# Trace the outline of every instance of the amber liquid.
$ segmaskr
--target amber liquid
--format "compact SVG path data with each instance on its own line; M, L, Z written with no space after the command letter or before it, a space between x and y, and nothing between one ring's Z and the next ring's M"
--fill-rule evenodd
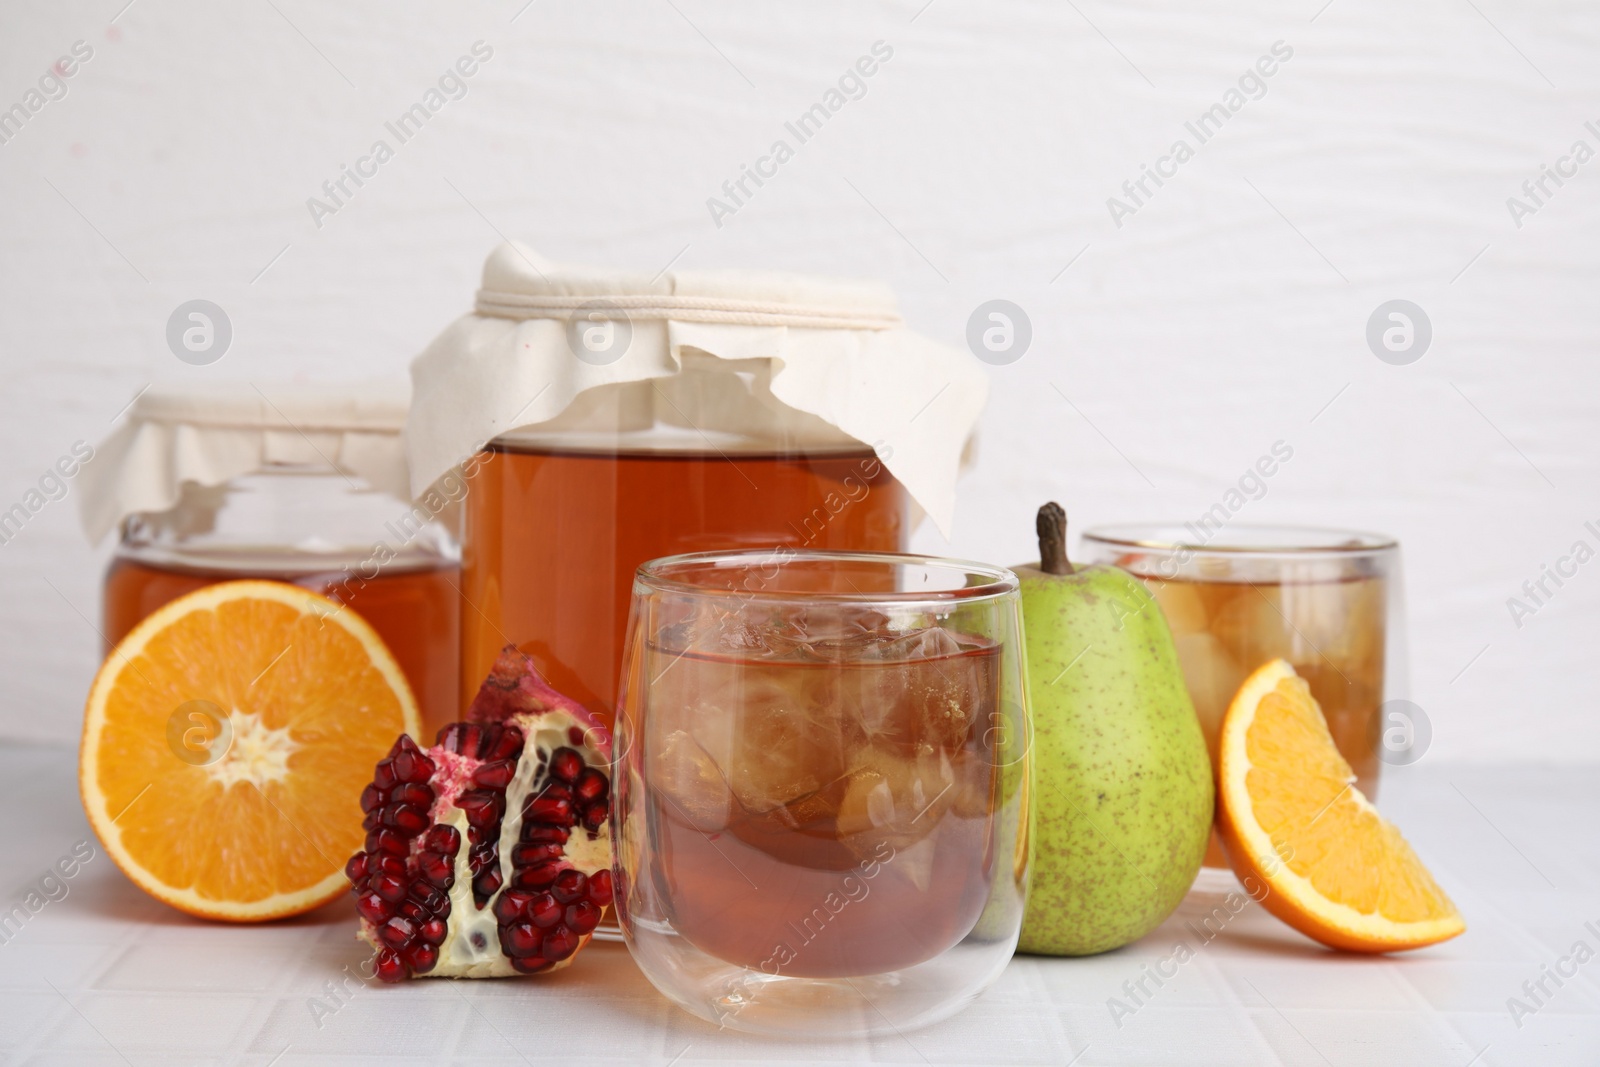
M1361 577L1329 582L1271 583L1169 581L1146 577L1145 581L1159 601L1171 629L1187 685L1216 767L1219 726L1230 700L1248 674L1273 658L1285 658L1305 681L1321 707L1334 742L1357 776L1357 785L1368 798L1375 798L1379 775L1380 707L1384 699L1386 598L1383 578ZM1209 866L1227 866L1215 838L1205 860Z
M581 702L608 725L612 722L635 569L647 560L685 552L783 546L841 550L902 551L904 546L907 493L869 450L821 455L733 455L636 452L603 454L525 450L496 445L469 480L463 550L462 697L469 701L502 647L510 642L532 657L555 688Z
M646 658L644 786L649 842L648 876L675 931L703 951L732 963L786 976L829 977L877 974L932 960L967 936L983 911L998 867L993 829L999 781L991 727L997 707L997 650L992 646L921 659L755 660L651 648Z
M278 565L258 555L230 562L225 556L205 567L147 562L122 556L114 560L105 578L103 599L106 652L144 618L167 603L194 590L220 582L253 578L288 582L323 594L354 609L382 638L412 687L423 723L425 740L430 742L441 727L459 717L458 696L460 630L459 567L453 563L435 561L407 564L396 559L363 584L344 569L306 570L299 559Z

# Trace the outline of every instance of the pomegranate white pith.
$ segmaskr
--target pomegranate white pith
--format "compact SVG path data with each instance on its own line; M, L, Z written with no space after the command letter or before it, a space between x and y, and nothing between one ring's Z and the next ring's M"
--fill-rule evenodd
M425 753L404 735L378 767L362 801L368 831L367 848L351 858L347 869L362 920L358 936L377 949L376 971L385 982L412 976L495 977L560 969L586 944L613 894L609 834L609 736L582 707L548 688L523 654L507 647L467 713L470 721L448 725Z

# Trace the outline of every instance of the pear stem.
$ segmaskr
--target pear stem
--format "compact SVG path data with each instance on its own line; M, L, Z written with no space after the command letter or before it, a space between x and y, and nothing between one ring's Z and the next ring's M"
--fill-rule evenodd
M1056 575L1071 575L1075 573L1075 569L1068 559L1066 549L1066 513L1058 503L1051 501L1038 510L1036 524L1040 553L1040 566L1045 573Z

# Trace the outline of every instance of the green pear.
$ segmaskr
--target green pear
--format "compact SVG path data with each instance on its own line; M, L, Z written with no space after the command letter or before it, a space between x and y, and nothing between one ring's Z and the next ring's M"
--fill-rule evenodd
M1214 793L1210 760L1165 618L1151 593L1130 573L1112 566L1073 567L1065 557L1066 517L1053 502L1040 509L1038 520L1041 562L1014 568L1020 579L1027 660L1035 782L1032 874L1018 950L1049 955L1089 955L1132 943L1160 924L1178 905L1199 871L1211 831Z

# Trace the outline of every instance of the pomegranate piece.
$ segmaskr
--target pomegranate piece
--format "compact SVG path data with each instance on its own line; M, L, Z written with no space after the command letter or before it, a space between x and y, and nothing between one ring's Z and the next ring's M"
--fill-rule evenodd
M510 645L503 651L467 713L467 721L449 724L426 751L408 736L399 737L360 796L367 846L346 864L360 919L359 936L374 947L376 976L389 983L415 976L482 977L543 973L565 967L586 944L614 894L609 835L610 737L582 706L551 689L524 655Z

